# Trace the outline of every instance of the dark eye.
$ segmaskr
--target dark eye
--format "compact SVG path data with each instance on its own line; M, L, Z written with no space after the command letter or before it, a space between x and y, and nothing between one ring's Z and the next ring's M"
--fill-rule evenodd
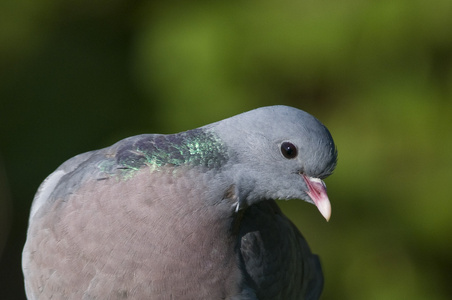
M281 152L285 158L290 159L292 159L296 157L297 155L297 148L292 143L288 142L283 142L281 145Z

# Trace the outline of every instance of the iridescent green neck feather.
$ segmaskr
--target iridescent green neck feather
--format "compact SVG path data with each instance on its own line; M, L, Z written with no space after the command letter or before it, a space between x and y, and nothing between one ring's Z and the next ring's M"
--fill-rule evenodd
M131 171L138 170L146 166L156 169L166 166L174 167L183 166L197 166L209 169L216 168L220 168L225 162L227 158L226 148L218 138L213 134L202 129L194 129L182 133L167 135L143 135L127 139L126 143L119 146L116 155L112 160L106 161L100 165L100 169L108 173L112 173L113 169L119 169L124 170L127 174Z

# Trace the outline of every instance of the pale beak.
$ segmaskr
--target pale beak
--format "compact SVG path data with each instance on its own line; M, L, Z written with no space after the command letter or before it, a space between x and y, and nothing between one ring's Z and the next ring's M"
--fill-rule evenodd
M317 178L313 178L302 174L303 178L305 181L308 188L307 194L312 200L324 218L329 221L331 214L331 205L328 197L325 183L321 179Z

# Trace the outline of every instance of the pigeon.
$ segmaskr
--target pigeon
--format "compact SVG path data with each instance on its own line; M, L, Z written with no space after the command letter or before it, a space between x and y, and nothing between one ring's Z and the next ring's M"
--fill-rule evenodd
M175 134L143 134L123 139L109 147L75 156L61 165L42 183L32 203L26 242L23 250L22 261L27 299L256 299L318 299L323 289L323 275L318 256L313 254L300 232L278 207L275 200L301 199L315 205L326 220L330 219L331 207L323 180L333 172L337 163L337 149L327 128L313 116L296 108L278 105L258 108L202 127Z

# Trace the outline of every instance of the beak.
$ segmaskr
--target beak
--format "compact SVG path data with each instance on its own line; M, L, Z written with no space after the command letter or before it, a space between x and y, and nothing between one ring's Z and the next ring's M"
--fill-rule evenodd
M331 214L331 205L328 197L325 183L321 179L317 178L313 178L302 174L303 178L305 181L308 188L307 194L312 200L324 218L329 221Z

